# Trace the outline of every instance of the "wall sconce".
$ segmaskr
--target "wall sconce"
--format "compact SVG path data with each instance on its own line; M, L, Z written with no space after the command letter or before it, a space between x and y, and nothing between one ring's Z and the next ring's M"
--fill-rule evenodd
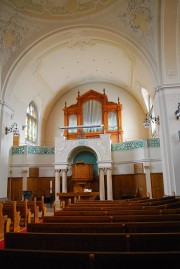
M180 117L180 103L178 103L178 107L176 111L175 110L176 119L178 120Z
M17 127L17 123L14 122L10 127L6 127L5 129L5 133L6 135L12 132L13 132L14 137L15 136L18 136L19 134L19 129Z
M151 123L154 123L158 125L160 124L159 119L159 117L153 117L151 113L147 113L146 116L146 118L143 123L144 127L145 128L146 128L150 127Z
M25 130L26 126L27 125L22 125L22 130Z

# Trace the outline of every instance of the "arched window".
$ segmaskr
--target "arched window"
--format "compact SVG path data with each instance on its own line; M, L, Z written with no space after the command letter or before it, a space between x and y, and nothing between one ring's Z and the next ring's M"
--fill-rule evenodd
M27 109L26 118L26 133L25 138L27 142L36 143L37 143L37 135L38 119L38 115L36 106L33 101L29 104L29 105Z

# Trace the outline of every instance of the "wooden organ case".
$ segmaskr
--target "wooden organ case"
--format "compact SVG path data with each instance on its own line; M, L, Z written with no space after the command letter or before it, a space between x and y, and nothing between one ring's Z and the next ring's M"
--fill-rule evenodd
M66 130L64 127L64 135L68 141L70 139L94 138L99 137L100 134L107 133L111 134L111 139L113 143L123 142L122 118L121 114L122 108L122 104L120 104L119 97L117 103L113 102L109 102L106 94L104 89L102 94L91 89L87 92L82 95L78 92L77 103L67 107L65 102L64 113L64 126L71 127L71 123L70 118L74 117L76 121L76 126L84 126L85 124L83 120L83 105L90 100L94 100L100 103L102 112L102 119L99 119L103 127L96 130L89 130L84 132L84 128L78 128L73 131L67 128ZM110 116L114 118L116 123L112 128L110 121Z

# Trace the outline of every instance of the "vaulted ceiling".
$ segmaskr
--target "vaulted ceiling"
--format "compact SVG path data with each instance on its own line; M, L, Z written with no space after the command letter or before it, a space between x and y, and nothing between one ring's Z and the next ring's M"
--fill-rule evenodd
M134 1L118 0L63 0L59 1L53 0L32 0L28 1L24 0L3 0L0 5L1 9L0 16L0 35L2 55L2 96L9 103L13 102L13 97L17 98L27 105L33 99L39 101L44 109L51 108L53 104L61 95L77 86L93 82L100 82L114 84L128 91L136 98L144 109L144 104L141 93L141 88L144 87L153 95L154 87L157 83L156 77L158 68L156 60L157 58L157 12L158 10L157 1L146 1L138 0Z

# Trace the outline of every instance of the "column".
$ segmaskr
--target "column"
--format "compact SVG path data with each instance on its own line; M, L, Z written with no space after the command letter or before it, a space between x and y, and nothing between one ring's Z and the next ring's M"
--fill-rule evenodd
M152 191L151 184L150 169L150 165L145 165L144 168L145 170L146 182L147 196L151 198L152 198Z
M67 170L66 169L62 169L62 193L67 193Z
M55 201L59 201L59 195L58 197L57 193L60 193L60 170L55 170Z
M104 177L104 168L99 168L99 188L100 196L100 200L105 200L105 192Z
M107 200L113 200L113 196L112 185L112 169L111 168L107 168Z

